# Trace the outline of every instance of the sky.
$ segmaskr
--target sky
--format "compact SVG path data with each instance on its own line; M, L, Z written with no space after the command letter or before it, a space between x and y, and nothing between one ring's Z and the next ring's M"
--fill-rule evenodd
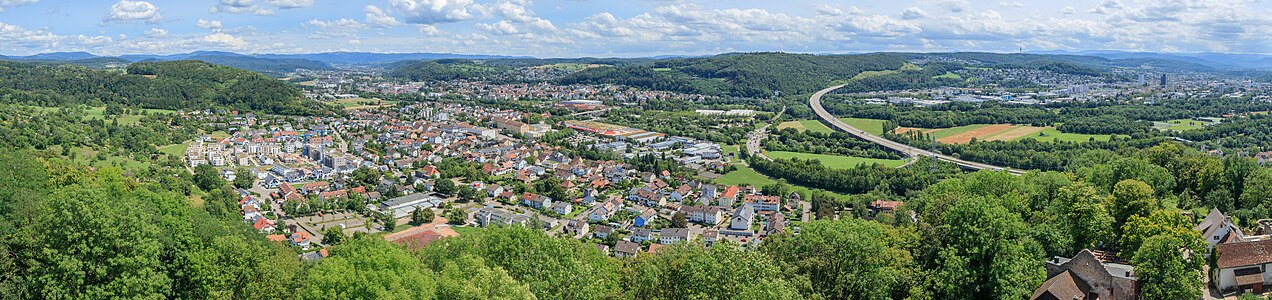
M1111 50L1169 52L1272 53L1272 4L1259 0L1072 0L1062 1L934 0L840 1L815 0L375 0L0 0L0 55L26 55L50 52L85 51L101 55L142 54L168 54L207 50L253 53L312 53L337 51L457 53L552 57L627 57L669 55L696 55L735 52L772 51L815 53L844 53L886 51L986 51L990 52Z

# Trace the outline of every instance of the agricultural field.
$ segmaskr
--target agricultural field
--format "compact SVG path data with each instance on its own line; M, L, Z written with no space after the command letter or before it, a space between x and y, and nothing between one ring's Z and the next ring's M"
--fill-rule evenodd
M1038 127L1026 125L998 124L977 124L939 129L932 129L904 127L896 129L897 134L912 131L919 131L927 134L938 142L949 144L958 144L967 143L974 139L981 141L1012 141L1030 138L1046 142L1058 139L1062 141L1084 142L1092 139L1104 141L1109 139L1112 135L1100 135L1069 133L1061 132L1053 127Z
M830 168L841 169L848 169L855 168L862 164L881 164L888 167L898 167L903 165L908 161L902 160L879 159L847 156L791 152L783 151L765 152L767 156L777 159L799 158L802 159L815 159L820 161L824 165Z

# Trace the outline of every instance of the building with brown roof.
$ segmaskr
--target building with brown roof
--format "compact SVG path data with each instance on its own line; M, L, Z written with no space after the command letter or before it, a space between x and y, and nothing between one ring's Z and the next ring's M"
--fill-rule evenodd
M1047 262L1046 267L1049 278L1031 295L1030 300L1070 300L1074 299L1083 300L1097 299L1106 300L1134 300L1139 299L1139 285L1132 266L1102 261L1090 250L1083 250L1072 258L1055 257Z
M1255 293L1262 293L1265 286L1272 282L1268 280L1272 275L1272 252L1272 240L1259 240L1261 241L1226 243L1217 244L1214 249L1217 256L1217 271L1213 273L1212 281L1216 287L1223 291L1244 290L1251 290Z

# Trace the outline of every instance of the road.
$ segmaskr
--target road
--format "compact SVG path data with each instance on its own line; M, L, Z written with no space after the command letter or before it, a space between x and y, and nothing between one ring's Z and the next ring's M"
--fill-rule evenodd
M755 130L748 134L745 146L745 150L748 156L757 156L766 160L772 160L766 156L760 148L761 142L766 136L769 128L773 123L777 122L784 113L787 107L783 107L781 111L774 115L771 122Z
M986 170L1005 171L1014 175L1022 175L1024 171L964 160L946 155L924 150L868 133L848 125L825 110L821 103L821 98L828 93L845 85L838 85L815 92L810 98L810 105L817 115L827 123L837 129L851 134L866 141L874 143L901 153L907 156L917 157L924 156L933 157L939 160L950 162L965 168L980 170Z

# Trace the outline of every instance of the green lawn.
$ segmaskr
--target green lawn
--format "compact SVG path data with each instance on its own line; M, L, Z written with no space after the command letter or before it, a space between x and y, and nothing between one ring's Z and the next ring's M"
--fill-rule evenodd
M766 152L767 156L777 159L785 159L797 157L801 159L817 159L824 165L831 168L842 169L848 169L855 168L862 164L872 164L876 163L891 167L898 167L905 164L906 160L895 160L833 155L804 153L781 151L776 151L772 152Z
M724 156L729 156L727 155L732 154L736 155L739 152L740 146L736 145L720 143L721 144L719 144L722 150Z
M713 181L717 184L722 185L748 185L757 187L761 187L765 185L776 183L777 182L747 167L737 165L738 170L729 173ZM795 185L791 185L792 189L801 195L804 199L808 199L810 193L814 190L803 186ZM842 194L821 190L817 190L833 196L838 199L844 199L849 196Z
M839 119L848 125L874 135L882 135L884 120L857 118L841 118Z
M1160 130L1167 130L1182 131L1199 129L1212 123L1210 122L1187 119L1176 119L1163 122L1154 122L1154 127Z
M946 73L941 75L935 76L932 78L939 79L947 79L945 78L954 79L959 79L963 78L959 75L955 73L950 72L946 72Z
M801 120L800 122L805 129L813 132L826 133L830 133L834 131L828 127L824 124L818 120Z
M161 153L166 154L172 156L177 156L179 157L184 155L190 143L189 141L178 144L174 144L161 147L156 149Z
M451 229L455 230L461 236L477 233L485 229L480 227L461 226L451 225Z
M804 126L800 121L796 120L797 121L788 121L778 124L776 128L780 130L783 129L789 128L793 128L800 131L807 130Z
M1108 141L1113 135L1095 135L1089 134L1067 133L1061 132L1053 127L1049 127L1037 134L1029 135L1018 138L1013 140L1019 140L1027 138L1033 138L1045 142L1049 142L1058 139L1061 141L1078 142L1085 142L1089 141L1093 138L1098 141Z
M796 120L794 121L788 121L778 124L777 129L793 128L800 131L808 130L813 132L826 133L834 132L829 127L817 120Z

